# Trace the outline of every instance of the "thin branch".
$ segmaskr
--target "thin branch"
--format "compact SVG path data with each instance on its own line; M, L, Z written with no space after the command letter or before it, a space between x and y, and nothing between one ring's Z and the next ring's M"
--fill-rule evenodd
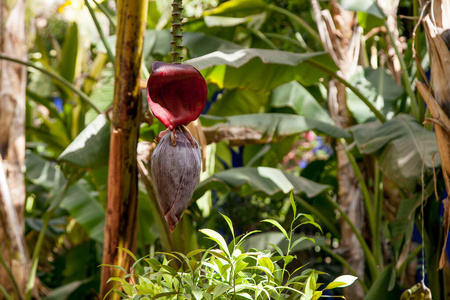
M341 216L348 224L358 240L362 248L368 264L372 282L375 282L378 276L378 271L376 262L374 257L370 249L367 244L362 235L351 221L347 214L343 211L340 207L330 196L326 195L325 197L332 206L337 210L338 210Z
M102 112L93 102L91 98L82 91L77 88L71 83L59 75L50 71L46 70L46 69L35 65L35 64L17 59L1 54L0 55L0 59L2 59L20 64L33 68L37 70L58 81L69 88L70 90L79 95L81 99L96 111L97 113L102 114Z
M390 31L386 22L386 20L384 20L384 25L391 41L392 45L399 60L402 71L401 74L405 90L411 101L411 107L413 115L416 119L416 120L420 120L424 117L419 115L419 109L417 100L413 91L412 92L411 84L409 80L409 75L407 67L405 61L398 48L396 44L396 41L391 31Z
M29 300L31 299L31 293L33 289L35 281L37 269L39 261L39 256L42 245L48 225L54 213L61 203L68 188L72 183L72 181L69 177L66 182L54 199L52 201L49 208L45 212L42 217L43 225L39 233L38 238L33 251L32 264L26 288L26 299Z
M114 64L115 58L107 40L102 29L98 20L96 16L94 11L89 3L89 0L85 0L85 5L86 5L93 20L97 30L104 45L109 58L112 63Z
M269 4L267 7L271 10L285 15L294 21L298 24L310 34L312 38L316 40L317 42L321 43L320 37L319 36L317 32L304 20L298 16L287 10L277 6L273 4Z
M99 3L95 0L93 0L93 1L99 9L103 12L110 22L114 29L116 29L117 25L117 21L115 17L110 13L111 12L102 5L104 4Z
M10 278L13 285L15 292L16 290L17 295L19 295L20 299L23 299L22 294L21 294L18 286L13 274L12 274L11 270L7 264L6 263L2 255L2 251L3 249L4 248L0 247L0 262L3 267L4 267ZM1 289L1 284L0 287Z
M351 266L342 256L338 254L328 247L324 245L321 245L320 248L325 252L342 264L351 274L357 277L358 277L358 281L363 289L366 294L369 290L363 279L359 278L358 274L355 271Z

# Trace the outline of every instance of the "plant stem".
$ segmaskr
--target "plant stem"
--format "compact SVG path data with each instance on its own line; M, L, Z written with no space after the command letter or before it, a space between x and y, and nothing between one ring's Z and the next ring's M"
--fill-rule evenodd
M414 37L415 35L414 41L415 49L412 50L415 52L415 59L417 64L416 79L417 81L422 82L424 79L422 75L421 60L422 60L421 53L421 49L422 45L421 41L419 37L422 30L422 26L416 26L420 19L419 2L417 1L413 1L413 16L419 18L419 19L413 21L415 32ZM419 91L417 89L417 95L416 93L418 103L419 115L419 123L423 122L425 118L425 105L424 100Z
M421 117L419 113L418 103L414 93L413 92L411 87L411 83L409 81L409 75L406 64L402 55L401 55L396 43L395 39L392 33L389 29L386 22L386 18L384 21L384 25L391 41L391 43L399 60L402 71L401 74L404 85L406 92L410 99L411 103L411 105L412 113L415 118L415 119L419 121Z
M363 194L363 198L364 202L367 212L369 220L370 228L372 235L377 234L374 232L376 225L374 209L370 194L367 186L365 182L364 178L354 157L351 152L347 148L347 146L344 139L340 139L339 141L342 145L345 151L351 165L354 171Z
M342 264L351 274L357 277L358 277L358 281L363 289L365 293L367 293L369 289L362 279L360 278L359 277L349 263L340 255L336 253L331 249L327 246L321 245L320 248L325 252Z
M348 216L332 198L328 195L325 197L328 201L334 208L338 210L342 218L348 223L358 240L362 248L368 264L372 282L376 282L375 281L378 276L378 274L377 265L374 257L372 254L370 249L364 239L362 235L351 221Z
M2 285L0 285L0 291L2 295L3 293L3 297L4 296L6 300L12 300L12 299L8 294Z
M99 9L103 12L110 22L113 28L116 29L117 25L117 21L115 17L115 16L112 15L110 11L107 11L109 10L102 5L104 4L100 4L95 0L93 0L93 1Z
M316 40L318 43L322 43L321 42L320 38L317 32L304 20L298 16L287 10L279 7L273 4L270 4L266 7L271 10L285 15L294 21L298 24L310 34L312 38Z
M398 276L400 276L406 268L410 262L418 256L421 252L423 248L423 244L419 245L418 245L416 249L415 249L410 253L409 254L405 260L400 266L397 271Z
M271 48L275 50L279 50L278 49L273 43L265 34L258 30L256 30L248 26L247 29L253 34L259 38L264 42Z
M296 201L304 208L312 214L319 218L323 224L333 235L335 237L340 239L341 236L339 232L336 228L330 221L330 220L325 217L319 210L315 208L306 201L298 196L295 196Z
M263 33L266 37L274 39L278 39L283 41L288 42L294 45L302 48L309 52L312 50L308 49L305 49L304 45L303 45L297 40L281 34L265 32L266 33Z
M353 92L357 97L361 99L366 106L374 113L377 118L381 123L385 123L386 122L386 118L379 112L367 98L352 85L347 81L332 70L311 60L306 60L305 62L328 74L343 84Z
M0 262L3 267L4 267L10 278L14 288L16 292L20 299L22 299L22 296L18 287L17 282L14 277L9 267L6 263L1 253L2 253L2 247L0 247ZM6 290L4 296L8 296L8 299L12 299L7 295ZM0 284L0 291L2 287Z
M50 77L58 81L69 88L72 91L80 96L80 98L96 111L97 113L102 114L102 112L93 102L88 95L87 95L82 91L78 89L71 83L59 75L43 68L35 65L31 63L17 59L7 56L0 54L0 59L2 59L20 64L36 69ZM109 121L109 119L108 115L105 116L107 117Z
M99 22L96 16L94 11L89 3L89 0L85 0L85 5L86 5L93 20L97 30L104 45L110 61L114 64L114 56L108 42L107 41Z
M375 210L375 227L373 231L373 250L376 261L379 266L383 267L382 251L380 239L382 218L383 189L383 176L381 172L378 167L378 160L375 160L374 168L375 170L375 178L374 189L375 193L374 196L375 206L374 204Z
M171 29L172 41L171 43L172 47L172 53L171 51L172 58L171 62L175 64L181 64L182 57L179 52L183 49L182 42L182 30L183 32L181 21L184 19L180 16L183 9L182 4L182 0L173 0L172 5L173 10L172 13L172 31Z
M31 300L31 293L33 289L39 260L39 256L43 241L45 237L46 230L55 210L59 207L59 205L63 199L64 195L68 188L71 184L71 180L67 178L66 182L50 205L50 206L44 214L42 218L43 220L43 225L38 237L33 253L32 260L32 264L26 288L26 294L25 296L27 300Z

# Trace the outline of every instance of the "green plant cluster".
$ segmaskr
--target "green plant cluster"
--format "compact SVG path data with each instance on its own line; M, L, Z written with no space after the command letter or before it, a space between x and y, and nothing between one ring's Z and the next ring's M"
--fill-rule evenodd
M297 245L308 240L314 243L314 239L304 236L294 240L293 233L300 227L307 224L313 225L321 231L320 225L316 223L311 215L296 212L296 207L292 193L290 200L295 217L290 224L289 232L285 230L280 223L272 219L266 219L262 221L272 224L285 236L288 242L288 247L285 254L276 244L270 244L274 251L267 250L263 251L253 248L245 252L242 246L247 237L259 231L252 231L240 236L235 236L232 221L227 216L222 215L228 225L233 237L230 243L226 242L222 235L211 229L203 229L199 230L208 238L215 242L215 246L209 249L197 249L185 254L178 252L159 252L162 262L148 256L139 259L127 249L122 249L130 255L135 261L129 273L119 266L113 266L122 270L125 274L122 278L113 277L108 280L118 283L115 289L109 291L119 293L123 299L138 299L142 300L157 299L204 299L208 300L217 299L319 299L325 291L350 285L358 278L350 275L339 276L324 288L318 281L318 276L326 273L311 269L306 269L302 266L289 273L287 267L296 257L291 254L292 249Z

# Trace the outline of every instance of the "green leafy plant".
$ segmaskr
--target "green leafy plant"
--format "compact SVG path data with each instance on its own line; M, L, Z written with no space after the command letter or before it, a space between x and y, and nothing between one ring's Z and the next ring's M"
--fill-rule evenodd
M131 252L125 250L135 261L131 268L129 273L119 267L125 274L123 277L113 277L108 280L119 284L110 292L116 292L124 299L262 299L317 299L323 296L323 291L351 285L358 277L347 275L339 276L325 287L321 288L322 284L318 282L318 276L325 273L312 269L306 269L302 266L292 271L288 271L288 265L296 258L291 251L295 246L307 240L315 243L314 239L304 236L294 240L292 235L299 227L309 224L314 226L321 231L320 225L315 222L312 216L307 214L297 213L292 193L289 199L295 215L287 232L280 223L272 219L262 220L271 224L281 231L288 241L288 247L285 254L276 244L270 244L275 251L263 251L256 249L251 249L247 252L243 251L242 245L246 238L259 231L252 231L240 236L235 236L232 222L227 216L222 215L228 225L233 238L229 244L218 232L211 229L203 229L199 231L217 244L209 249L199 249L192 251L186 255L178 252L160 252L162 262L148 256L138 259Z

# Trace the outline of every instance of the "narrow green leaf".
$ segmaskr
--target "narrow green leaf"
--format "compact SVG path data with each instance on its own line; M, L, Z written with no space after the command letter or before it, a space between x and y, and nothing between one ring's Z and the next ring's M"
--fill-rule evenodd
M290 196L290 201L292 209L293 209L294 215L295 217L297 214L297 210L295 202L293 195L293 191L291 191Z
M152 299L157 299L173 295L177 295L179 293L175 292L164 292L166 293L161 293L152 297L151 299L154 300Z
M274 244L270 243L268 243L269 245L273 247L280 256L284 256L284 254L280 247Z
M107 283L111 282L115 281L113 282L118 282L123 284L125 285L129 285L129 283L125 280L123 278L117 277L110 277L107 282Z
M119 269L125 273L126 274L127 274L126 270L123 267L114 265L104 264L100 264L99 267L110 267Z
M233 225L231 219L225 215L224 216L221 212L220 215L224 218L228 225L234 240L235 237L234 232Z
M298 226L299 227L303 225L309 224L312 225L317 228L323 233L321 226L317 223L313 221L305 221L307 222L303 222L295 227L295 230Z
M167 265L161 265L161 268L166 270L167 271L173 276L177 276L177 272L171 267Z
M264 272L267 276L273 278L273 274L272 273L267 267L261 266L249 266L244 269L245 270L256 270Z
M205 251L205 249L197 249L190 251L186 256L187 258L191 258L191 257L196 255Z
M123 251L127 253L130 257L132 257L134 261L137 261L137 257L129 250L125 248L121 247L118 247L118 249Z
M181 258L176 255L172 254L174 253L164 252L155 252L158 254L163 254L163 255L172 257L176 259L180 262L183 262Z
M217 243L218 245L227 255L229 258L230 254L227 245L224 239L220 234L213 230L209 229L201 229L199 231L206 235L211 239Z
M220 259L222 259L226 261L229 261L229 259L225 256L220 253L217 253L219 252L212 250L210 250L206 252Z
M239 239L239 241L236 246L236 247L240 247L247 237L255 233L258 233L262 231L256 230L252 231L247 233Z
M289 240L289 237L286 231L281 225L278 221L271 219L264 219L266 220L262 220L262 222L266 222L271 224L275 226L283 233L287 240L288 238Z
M328 284L324 290L338 288L345 287L350 285L354 283L358 278L358 277L350 275L343 275L336 278L330 283Z
M301 242L305 240L307 240L313 243L314 245L315 241L313 238L305 237L306 236L302 237L301 237L293 242L291 246L291 250L292 249Z

